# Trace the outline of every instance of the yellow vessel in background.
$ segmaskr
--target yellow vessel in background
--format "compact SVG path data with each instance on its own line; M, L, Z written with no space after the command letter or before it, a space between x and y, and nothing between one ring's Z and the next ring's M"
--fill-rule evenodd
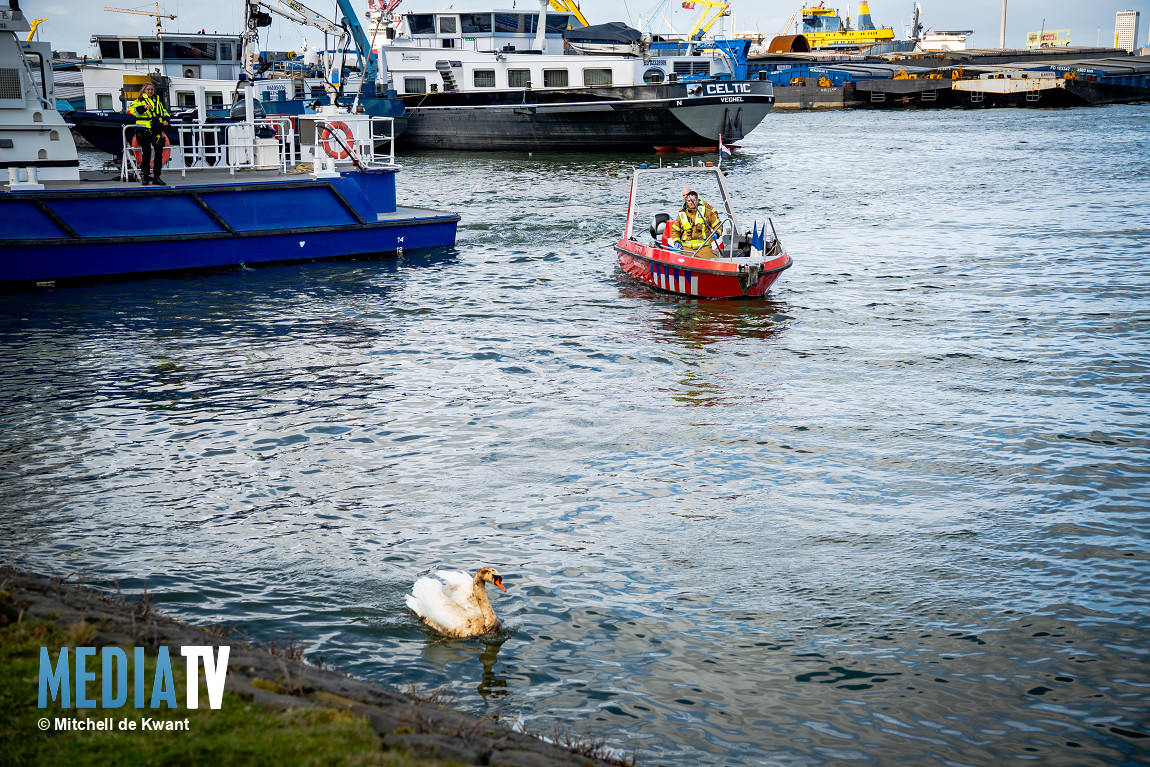
M875 27L872 21L867 0L861 0L858 9L858 29L852 28L849 15L843 21L837 9L824 8L823 1L814 7L802 7L801 12L801 33L806 39L811 49L857 49L893 41L895 34L891 27Z

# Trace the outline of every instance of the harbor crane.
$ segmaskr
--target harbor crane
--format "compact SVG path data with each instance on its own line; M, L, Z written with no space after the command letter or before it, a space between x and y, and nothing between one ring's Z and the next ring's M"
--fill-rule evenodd
M157 36L162 35L161 18L165 18L173 20L177 18L174 14L161 14L158 1L155 4L155 12L127 9L114 8L105 6L103 11L152 16L156 19L156 30Z
M573 14L578 21L585 27L590 26L579 7L574 0L549 0L550 7L557 11L567 11Z
M37 19L32 22L31 26L26 39L27 42L31 42L33 39L37 29L39 25L49 20L46 18L40 18L42 19Z
M689 40L696 41L702 39L713 25L722 17L731 15L729 2L717 2L713 0L686 0L682 3L683 9L692 10L697 6L703 6L703 11L688 35ZM706 19L711 12L716 14L708 20Z
M247 0L248 29L245 35L245 45L252 41L257 27L270 25L271 17L259 10L262 8L300 25L313 27L338 39L349 35L356 48L362 70L363 81L374 84L378 76L378 65L369 41L349 0L337 0L342 17L340 25L331 21L296 0Z

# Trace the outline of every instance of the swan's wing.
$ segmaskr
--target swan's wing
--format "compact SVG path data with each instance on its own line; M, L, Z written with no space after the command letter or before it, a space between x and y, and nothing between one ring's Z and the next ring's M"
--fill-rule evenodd
M421 577L414 583L411 594L406 596L405 601L408 607L422 617L426 617L426 611L434 605L446 601L442 590L443 584L439 580L428 577Z
M465 572L444 570L434 573L443 583L443 591L446 597L462 607L470 607L475 605L474 594L474 579Z
M466 574L449 571L442 571L436 574L441 578L449 576L443 580L430 577L423 577L417 580L412 589L412 593L405 598L407 606L434 628L444 633L451 634L459 630L477 615L482 615L473 601L467 599L470 595L470 585L466 594L460 594L464 589L457 576L461 576L470 584Z

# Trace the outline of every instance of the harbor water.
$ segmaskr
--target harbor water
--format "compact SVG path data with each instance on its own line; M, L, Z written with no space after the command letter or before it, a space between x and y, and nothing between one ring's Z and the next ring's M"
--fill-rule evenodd
M1150 105L1061 110L772 114L724 166L744 219L770 217L795 262L762 302L702 302L662 297L620 279L611 245L622 230L631 164L654 156L424 153L401 157L400 201L461 212L458 247L385 259L298 264L15 292L0 297L0 562L89 584L154 593L167 613L189 621L230 625L258 640L290 641L358 677L440 693L459 707L543 734L600 738L646 765L1118 765L1150 763L1150 222ZM502 572L508 590L492 596L506 631L489 641L442 641L424 629L402 603L415 578L441 568L474 570L487 564Z

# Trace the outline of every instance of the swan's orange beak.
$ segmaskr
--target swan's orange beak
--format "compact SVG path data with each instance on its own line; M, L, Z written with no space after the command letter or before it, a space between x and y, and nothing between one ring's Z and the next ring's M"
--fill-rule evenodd
M503 584L502 578L497 576L494 580L494 583L497 587L506 592L506 589Z

